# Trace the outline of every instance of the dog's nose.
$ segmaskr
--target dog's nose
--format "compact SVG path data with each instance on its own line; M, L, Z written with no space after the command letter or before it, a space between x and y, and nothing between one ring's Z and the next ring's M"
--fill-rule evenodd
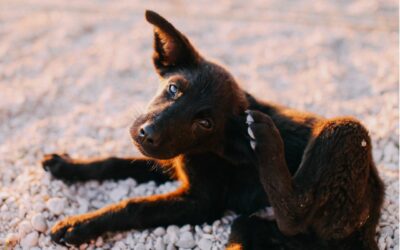
M144 143L153 146L157 146L159 142L160 139L160 135L159 135L151 124L145 124L139 129L139 133L138 135L141 139L143 144Z

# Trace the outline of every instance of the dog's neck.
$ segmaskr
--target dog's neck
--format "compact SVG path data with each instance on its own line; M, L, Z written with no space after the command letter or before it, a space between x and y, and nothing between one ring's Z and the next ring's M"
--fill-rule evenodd
M230 162L235 165L248 164L254 162L254 153L250 146L250 142L247 133L247 129L246 118L243 112L243 115L232 116L226 123L225 133L222 144L223 150L221 156Z
M217 150L217 154L231 163L235 165L248 164L254 162L254 153L251 148L247 133L247 128L245 111L249 108L250 103L252 96L241 90L237 91L237 95L232 103L235 104L231 112L233 112L226 117L224 133L222 137ZM240 87L236 85L237 89Z

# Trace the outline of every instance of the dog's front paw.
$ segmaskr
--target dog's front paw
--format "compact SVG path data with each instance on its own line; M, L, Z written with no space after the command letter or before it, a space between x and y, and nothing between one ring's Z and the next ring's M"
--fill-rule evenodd
M47 154L49 155L45 155L42 161L42 165L45 171L46 171L50 172L53 176L57 178L62 178L66 176L62 176L67 173L67 168L70 167L70 157L66 154L60 154L62 155L56 154Z
M50 233L51 239L55 242L59 244L66 245L79 245L92 239L97 236L93 231L90 226L90 221L82 219L80 216L73 216L68 218L67 218L56 223L52 228Z
M246 122L248 126L247 132L250 138L250 145L253 150L257 153L266 156L272 156L274 157L283 153L283 142L280 134L272 119L267 115L261 112L257 111L247 110Z

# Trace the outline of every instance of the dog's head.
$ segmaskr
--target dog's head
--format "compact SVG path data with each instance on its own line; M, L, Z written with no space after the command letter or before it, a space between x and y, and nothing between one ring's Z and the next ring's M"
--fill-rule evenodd
M221 144L229 117L243 112L246 107L246 101L243 91L239 88L234 79L224 68L203 58L196 50L185 36L175 28L172 24L156 13L151 11L146 11L146 20L154 26L154 47L153 62L160 79L160 89L148 107L146 112L138 117L131 128L131 136L141 152L148 156L161 159L168 159L184 153L212 151L216 145Z

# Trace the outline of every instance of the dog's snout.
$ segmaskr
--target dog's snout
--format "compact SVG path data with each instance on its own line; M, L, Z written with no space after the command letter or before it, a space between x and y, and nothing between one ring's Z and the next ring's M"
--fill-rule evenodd
M146 123L140 127L138 135L143 144L151 145L152 146L156 146L159 144L160 138L160 134L158 133L157 132L152 124L148 124Z

